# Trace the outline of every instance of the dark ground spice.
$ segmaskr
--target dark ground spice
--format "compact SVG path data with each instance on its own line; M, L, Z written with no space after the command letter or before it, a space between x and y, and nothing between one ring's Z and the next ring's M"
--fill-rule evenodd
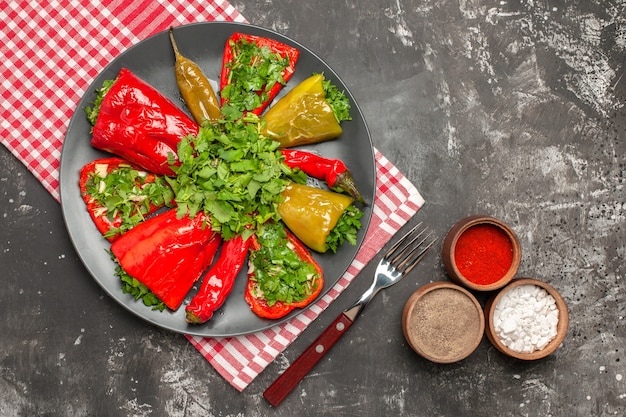
M439 288L426 293L415 306L408 320L409 328L414 342L418 344L424 354L445 361L452 361L466 356L468 349L475 345L476 338L479 337L481 317L473 301L462 292L451 288Z

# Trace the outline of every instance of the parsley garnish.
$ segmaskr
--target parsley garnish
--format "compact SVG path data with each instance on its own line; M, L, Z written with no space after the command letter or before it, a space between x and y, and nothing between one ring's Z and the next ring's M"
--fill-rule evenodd
M107 237L114 236L119 233L124 233L143 221L150 211L151 206L171 206L174 195L170 187L163 177L151 175L144 171L140 171L126 164L121 164L103 176L99 175L97 171L91 172L86 184L86 189L91 198L97 202L98 206L102 207L102 215L106 215L111 221L119 215L121 222L120 227L112 228L103 236ZM152 181L146 181L149 176L154 177Z
M254 266L254 278L257 282L259 291L262 292L262 296L270 307L279 301L288 304L304 300L312 294L315 280L319 275L313 265L301 259L291 248L283 225L279 223L272 223L264 224L257 234L260 248L250 252L250 260Z
M344 211L340 217L335 227L330 232L325 241L327 247L334 253L336 253L337 249L343 242L347 241L352 245L356 245L356 241L357 233L361 226L360 218L363 216L363 212L351 204Z
M246 237L254 233L258 226L270 220L279 220L277 205L280 201L280 194L290 181L305 182L307 177L299 170L292 170L283 162L284 158L278 148L280 144L260 134L260 118L250 113L243 118L235 121L221 120L202 126L197 136L187 136L180 141L178 147L178 157L181 165L172 167L177 176L167 179L174 190L179 216L188 214L192 217L202 209L210 215L213 228L227 240L239 234Z
M352 120L350 113L350 103L348 98L345 94L345 92L339 91L337 87L328 80L325 79L322 84L325 94L325 98L332 109L336 119L339 123L345 120Z
M87 118L91 125L94 126L96 122L102 101L104 97L109 91L115 82L117 80L105 80L101 88L96 90L97 95L95 100L92 104L92 106L85 107L85 111L87 115Z
M232 60L225 64L230 70L228 77L228 83L220 92L221 97L226 103L222 108L222 112L227 119L234 120L239 118L245 112L254 110L269 99L269 92L277 83L286 85L282 73L289 65L290 61L288 56L282 57L278 52L272 52L268 46L259 46L254 42L250 42L244 38L238 41L229 40L232 51Z

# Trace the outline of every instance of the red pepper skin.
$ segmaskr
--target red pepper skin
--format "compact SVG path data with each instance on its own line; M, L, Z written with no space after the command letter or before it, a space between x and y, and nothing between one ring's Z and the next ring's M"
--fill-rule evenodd
M135 169L141 170L142 169L121 158L117 157L112 157L108 158L103 158L95 160L85 165L80 171L79 184L81 195L87 207L88 213L99 231L104 235L109 232L109 230L117 228L122 224L122 218L117 214L113 219L109 219L106 211L102 212L102 207L98 202L94 200L87 190L87 184L91 173L94 172L96 165L101 164L107 165L107 174L113 171L121 165L129 165ZM149 183L155 181L155 175L149 172L143 183ZM147 214L151 214L158 210L161 206L150 204L150 208ZM112 242L121 236L119 233L105 238Z
M92 130L92 146L120 156L150 172L163 175L175 175L168 165L168 154L177 155L177 145L182 137L197 134L199 127L193 120L170 100L153 87L133 74L129 69L121 69L115 82L102 101L96 122Z
M235 32L226 42L223 54L223 61L220 78L220 92L228 83L229 79L230 69L227 64L233 61L233 53L231 45L231 41L235 43L243 39L250 43L254 42L260 47L267 47L274 53L279 53L282 57L289 56L289 66L283 70L282 75L285 83L291 78L295 71L295 65L300 54L299 50L283 43L269 38ZM258 107L251 112L259 116L276 96L283 86L282 84L276 83L269 92L269 98ZM222 106L226 103L222 101Z
M220 254L216 262L207 273L199 290L186 307L186 322L194 324L201 324L206 322L212 317L214 312L222 305L232 290L236 278L244 263L249 247L250 239L245 239L239 235L223 243Z
M324 280L321 266L316 262L304 245L300 242L296 236L286 229L288 239L292 245L295 253L303 260L313 265L317 272L319 277L312 293L305 299L301 301L289 304L281 302L277 302L273 305L269 306L264 298L256 297L255 292L256 282L253 278L254 272L248 274L248 281L244 295L244 298L250 306L253 313L262 318L273 319L277 319L285 316L296 308L301 308L305 307L315 300L322 290L324 284ZM257 250L260 246L255 234L249 239L252 240L250 247L251 250Z
M284 162L291 168L299 168L308 175L317 179L324 180L330 188L345 192L357 201L363 203L364 200L357 188L351 173L343 162L338 159L329 159L309 152L292 149L282 149L281 151L284 157Z
M244 295L244 299L250 306L253 313L260 317L274 320L283 317L292 311L296 307L289 305L279 302L270 307L263 298L258 298L252 295L255 287L255 282L249 278Z
M111 244L111 250L124 270L145 285L169 308L173 310L177 309L195 282L210 265L221 242L221 237L210 229L209 217L200 211L193 219L187 216L177 219L175 208L152 217L130 230Z

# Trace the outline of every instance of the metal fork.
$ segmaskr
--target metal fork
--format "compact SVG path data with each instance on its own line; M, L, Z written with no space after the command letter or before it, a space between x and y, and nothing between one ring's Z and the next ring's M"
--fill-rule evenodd
M348 329L354 322L364 308L379 291L396 283L419 263L437 240L420 222L392 246L385 254L377 266L372 284L353 305L344 310L300 356L267 388L263 394L266 400L273 406L278 406L306 375L321 359Z

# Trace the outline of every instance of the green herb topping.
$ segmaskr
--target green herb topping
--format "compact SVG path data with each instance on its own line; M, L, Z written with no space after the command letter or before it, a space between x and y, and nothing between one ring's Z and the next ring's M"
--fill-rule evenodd
M230 45L232 49L232 60L226 64L230 70L228 78L228 83L220 92L221 98L227 102L221 109L226 118L233 120L239 118L244 112L253 110L269 99L269 92L276 83L286 84L282 74L283 70L289 66L290 61L288 56L283 57L278 53L272 52L268 46L259 47L256 43L241 38L238 42L230 41Z
M318 273L313 265L303 260L293 249L288 239L283 224L267 223L258 231L257 236L260 248L250 252L250 262L253 266L254 278L258 285L257 289L270 307L279 301L288 304L299 302L304 300L312 294Z
M119 216L121 220L119 227L110 229L104 236L109 237L126 232L144 220L150 212L151 206L171 206L175 194L162 176L155 176L133 168L129 165L121 164L107 173L107 166L100 168L96 165L96 169L90 174L86 184L86 190L91 197L111 221Z
M222 120L203 126L196 137L188 136L182 139L178 146L178 155L181 165L172 167L178 176L168 179L176 196L175 200L178 206L178 215L182 216L188 213L192 218L198 211L203 210L211 216L212 227L227 240L239 234L247 237L253 233L257 226L271 220L279 220L277 205L280 201L280 194L290 182L295 181L302 183L306 181L306 175L298 170L293 170L284 163L284 158L278 149L279 143L260 134L260 119L255 115L250 113L243 118L235 121Z
M335 117L339 123L345 120L352 120L350 113L350 102L348 98L345 94L345 92L339 91L337 87L328 80L324 79L321 83L325 93L325 99L333 110Z
M338 247L345 241L349 242L352 245L356 245L357 233L361 226L360 218L363 216L363 212L353 205L349 205L343 212L334 228L330 232L325 241L327 248L336 253Z
M115 80L105 80L101 88L96 90L97 95L95 100L92 104L92 106L86 106L85 110L88 120L93 127L96 123L96 122L102 101L104 97L109 91L115 82Z

